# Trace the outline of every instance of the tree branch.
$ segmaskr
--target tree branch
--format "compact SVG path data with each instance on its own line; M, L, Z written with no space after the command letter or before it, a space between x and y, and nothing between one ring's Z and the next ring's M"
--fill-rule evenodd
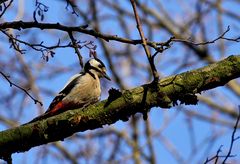
M130 0L131 2L134 13L137 26L137 28L139 32L142 42L142 45L144 49L148 59L151 69L154 79L154 81L158 81L159 79L159 75L156 68L154 64L154 56L153 58L148 48L146 38L145 38L141 23L139 17L137 10L136 4L135 0Z
M202 68L172 76L162 79L157 83L146 84L130 90L126 90L119 92L113 89L109 91L109 98L94 105L92 105L83 110L81 109L70 110L58 115L51 117L47 119L27 124L11 129L0 132L0 158L8 159L12 153L26 151L36 146L60 140L63 140L68 137L77 132L81 132L103 127L103 125L110 125L120 120L127 121L129 117L141 111L143 105L148 108L156 107L169 108L174 105L179 101L185 104L197 104L197 99L195 94L224 85L231 80L240 77L240 55L236 56L231 56L226 59Z
M78 45L76 41L73 36L72 32L70 31L69 30L68 34L72 43L73 46L75 50L76 55L77 54L79 61L80 66L83 68L83 63L82 56L78 48Z
M5 6L5 1L8 1L6 0L0 0L0 7L4 8L3 9L2 12L0 9L1 14L0 15L0 19L2 17L7 10L11 5L13 1L14 0L12 0L6 5ZM2 4L3 2L3 7L1 6Z
M4 3L5 2L9 0L0 0L0 4Z
M11 77L7 75L6 75L2 72L0 70L0 73L8 82L10 86L10 87L14 86L19 89L26 93L34 102L35 104L39 103L42 107L43 105L44 104L40 101L34 98L27 90L20 86L14 83L9 79Z
M100 38L108 42L111 40L129 44L137 45L138 44L142 44L142 40L133 40L126 38L119 37L116 35L111 35L103 34L94 30L90 29L85 29L89 26L86 25L82 26L74 26L76 27L62 25L58 23L45 23L33 22L13 21L14 22L10 22L0 23L0 29L4 30L5 29L15 29L19 30L24 29L37 28L42 30L47 29L55 29L66 32L79 32L96 37L96 38ZM163 42L153 42L147 41L147 45L153 48L157 51L161 52L167 48L164 47L169 47L169 41Z
M170 41L178 42L182 42L189 43L196 46L203 45L211 44L216 42L217 41L221 39L224 40L236 42L240 42L240 37L232 38L226 38L225 36L230 30L230 25L229 27L228 25L227 30L224 31L221 35L216 38L212 40L198 43L190 40L187 40L174 38Z

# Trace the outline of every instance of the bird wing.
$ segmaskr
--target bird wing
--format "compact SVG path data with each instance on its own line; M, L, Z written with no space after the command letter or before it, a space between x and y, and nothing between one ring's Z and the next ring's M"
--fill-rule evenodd
M70 92L78 82L79 78L81 77L82 73L78 74L77 74L71 77L63 88L59 93L53 100L49 106L48 110L44 113L55 113L56 111L64 106L63 102L62 104L62 99L67 95L69 94L67 93L71 93Z
M30 123L47 118L54 115L58 113L60 113L64 111L64 109L68 104L64 104L62 101L64 97L66 97L76 85L82 83L79 81L83 73L79 73L71 77L67 82L63 88L59 93L53 100L49 106L48 110L43 114L35 118L26 124ZM63 111L61 111L62 109Z

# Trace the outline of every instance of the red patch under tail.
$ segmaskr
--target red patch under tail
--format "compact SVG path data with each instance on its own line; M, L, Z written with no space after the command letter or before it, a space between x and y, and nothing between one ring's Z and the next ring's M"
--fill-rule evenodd
M83 104L75 103L64 103L61 101L57 103L53 108L49 108L45 113L35 118L29 122L27 123L26 124L34 122L45 119L58 114L68 110L79 108L80 108L84 106Z
M48 118L52 116L56 115L65 111L68 109L67 104L61 103L63 102L58 102L52 109L48 109L45 113L35 118L29 122L28 123L36 122L37 121Z
M66 110L66 105L62 102L61 101L57 103L52 109L48 109L45 114L51 115L49 116L55 115L64 111ZM64 109L65 107L65 110Z

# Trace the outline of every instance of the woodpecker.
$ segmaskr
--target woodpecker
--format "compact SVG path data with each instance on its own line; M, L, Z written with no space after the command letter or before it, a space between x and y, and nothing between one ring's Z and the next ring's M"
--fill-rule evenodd
M83 71L79 73L72 76L63 88L53 100L50 105L46 112L44 114L37 117L31 121L29 123L44 119L63 112L67 110L85 107L91 104L93 104L99 101L101 93L100 78L106 78L107 80L111 80L109 76L106 73L106 68L103 62L100 60L96 58L91 58L93 59L88 60L84 66Z

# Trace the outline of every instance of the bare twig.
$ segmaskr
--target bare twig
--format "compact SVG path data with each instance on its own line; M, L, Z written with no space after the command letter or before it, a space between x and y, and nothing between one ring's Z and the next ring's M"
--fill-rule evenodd
M74 2L75 1L66 0L66 5L65 9L68 10L69 5L70 6L72 10L72 14L77 15L75 16L79 16L77 12L75 10L76 6L77 7Z
M144 49L148 59L152 72L154 79L154 81L158 81L159 79L159 75L156 68L154 64L154 57L152 57L147 45L147 42L143 32L140 20L138 14L135 0L130 0L131 2L135 17L137 25L137 28L141 37L142 43L142 45Z
M239 137L235 137L235 135L238 125L240 118L240 106L238 106L239 110L239 114L237 118L236 123L234 127L234 129L232 133L230 146L227 154L224 160L223 159L223 163L227 163L226 162L229 157L233 157L232 156L231 154L234 142L235 141L239 139L240 137L238 136Z
M214 39L210 41L208 41L197 43L190 40L178 39L176 38L172 39L172 41L177 42L182 42L189 43L196 46L205 45L214 43L219 40L221 39L224 40L236 42L240 42L240 37L234 38L228 38L224 37L226 33L228 33L230 30L230 25L229 27L228 25L227 30L224 31L221 35Z
M209 162L214 160L215 158L215 162L213 163L217 164L219 157L222 157L218 154L223 150L220 149L224 146L222 145L221 145L218 150L216 154L216 155L209 159L207 158L205 162L203 163L206 164Z
M71 154L72 153L65 148L67 147L65 147L59 142L54 142L53 144L57 149L58 147L58 149L62 156L63 156L70 161L71 161L72 164L77 164L78 163L77 160L75 156Z
M135 164L139 164L141 163L140 156L140 152L139 137L139 131L137 125L139 119L135 116L133 116L131 122L131 126L132 130L131 139L133 141L132 152L133 159Z
M167 150L168 150L176 161L181 164L185 164L186 163L184 158L180 153L175 146L168 138L163 135L164 134L159 133L158 137L161 142L166 149Z
M89 26L86 25L80 26L71 27L73 26L65 26L58 23L53 24L51 23L28 22L19 21L15 21L13 22L7 22L0 24L0 29L4 30L5 29L17 29L17 30L34 28L45 29L53 29L68 32L70 31L75 32L79 32L96 37L96 38L100 38L108 42L111 40L133 45L142 44L142 39L131 39L120 37L119 37L116 35L110 35L101 33L96 31L92 29L85 29ZM169 45L169 40L166 42L160 42L146 41L147 45L153 48L157 51L159 51L164 50L167 45Z
M49 46L47 46L43 44L45 42L37 43L38 44L29 43L25 41L19 39L18 36L14 36L10 34L5 31L0 29L0 31L8 37L10 42L11 42L11 47L15 48L14 49L22 54L26 53L25 52L25 50L20 48L20 44L19 43L23 44L33 49L33 50L41 52L42 56L43 59L47 61L49 60L49 56L53 58L55 54L54 49L61 48L65 48L70 47L74 48L78 56L79 56L80 53L78 49L79 47L80 49L84 47L91 51L96 49L96 45L93 44L93 41L76 41L72 36L71 40L74 39L74 42L70 42L67 44L61 44L60 38L58 41L55 45ZM81 55L78 59L82 59ZM78 51L79 53L79 54L77 53ZM81 44L83 45L80 45Z
M154 149L153 141L152 136L152 132L151 125L149 120L150 119L146 120L145 129L145 133L147 140L147 144L150 154L148 159L149 161L149 163L154 164L156 163L156 155Z
M41 21L45 20L44 19L44 13L47 12L49 7L42 3L37 0L36 0L35 5L36 7L33 13L33 17L35 22L37 22L36 14L37 15L39 16Z
M42 102L34 98L34 97L29 94L31 93L28 93L28 91L20 86L14 83L9 79L11 77L7 75L0 71L0 74L9 82L10 86L10 87L14 86L19 89L25 92L34 102L35 104L39 103L42 107L43 103Z
M2 0L1 2L0 0L0 7L2 4L1 3L3 3L3 4L4 7L4 8L1 14L0 13L0 18L3 16L6 11L11 5L13 1L14 0L12 0L7 4L9 5L5 5L5 3L2 2L4 2L4 0Z
M236 130L237 132L238 125L240 118L240 106L238 106L239 110L239 112L234 128L232 133L230 146L228 151L227 155L219 155L221 151L221 147L222 149L223 145L221 145L217 152L215 156L214 156L209 159L207 158L205 162L204 162L205 164L210 162L214 160L216 161L213 163L218 163L219 158L224 158L222 162L224 164L226 163L227 159L231 158L229 157L233 157L237 156L235 155L230 154L232 153L233 145L234 147L234 142L240 138L240 136L236 137L235 136Z
M83 63L82 56L78 48L78 44L74 38L72 32L70 31L69 30L68 34L70 38L72 43L75 50L75 52L77 55L79 59L79 63L81 67L83 67Z
M8 0L0 0L0 4L1 4L7 1Z

